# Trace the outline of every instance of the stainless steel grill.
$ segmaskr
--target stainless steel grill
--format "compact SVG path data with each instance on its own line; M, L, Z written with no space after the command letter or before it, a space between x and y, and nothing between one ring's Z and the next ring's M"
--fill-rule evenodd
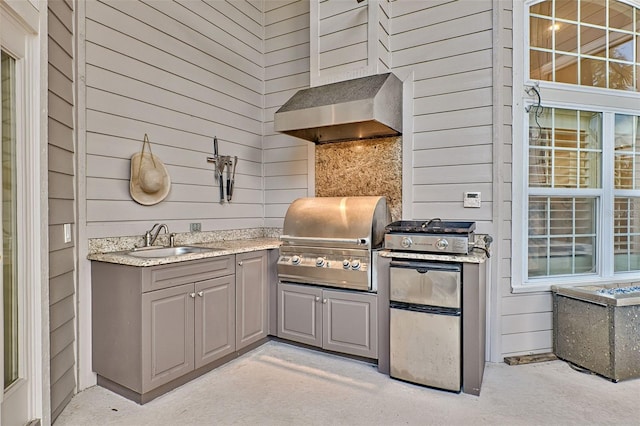
M287 211L284 222L282 241L278 263L278 274L280 281L310 284L371 291L376 291L375 281L372 276L372 256L373 250L383 247L385 227L391 220L385 197L374 197L326 197L302 198L294 201Z

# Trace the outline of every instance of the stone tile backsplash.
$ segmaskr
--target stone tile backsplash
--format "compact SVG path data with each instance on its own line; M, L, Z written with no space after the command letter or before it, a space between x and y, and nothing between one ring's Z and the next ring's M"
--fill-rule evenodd
M402 138L398 137L384 138L331 143L316 145L316 163L315 167L316 187L316 196L385 196L391 212L392 220L400 220L402 215Z

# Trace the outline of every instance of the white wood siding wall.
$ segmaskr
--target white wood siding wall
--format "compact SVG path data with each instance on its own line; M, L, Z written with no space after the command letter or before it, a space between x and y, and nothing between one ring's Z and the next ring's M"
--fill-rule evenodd
M499 293L501 310L500 315L501 333L501 357L526 353L543 353L552 351L552 297L550 292L541 292L522 294L511 294L511 262L517 260L511 260L511 251L512 207L511 203L512 187L512 140L511 118L517 114L523 114L523 111L512 111L512 92L513 52L514 44L520 44L522 40L513 40L513 20L522 18L513 16L512 1L502 1L501 6L503 40L509 45L505 46L504 61L504 74L509 78L504 87L504 103L506 122L503 134L504 146L504 175L506 180L504 189L505 201L502 210L509 213L503 222L504 237L501 242L502 248L502 255L500 260ZM527 244L524 240L521 244Z
M319 2L319 49L318 72L331 74L359 68L366 68L368 64L368 26L369 18L367 2L358 3L354 1L333 1L325 0Z
M48 113L48 132L49 168L48 177L49 199L49 284L51 416L52 421L56 419L74 394L76 385L75 374L75 278L75 248L73 242L65 243L63 237L63 224L68 223L73 225L75 235L75 184L74 91L74 15L73 2L65 0L50 0L48 4Z
M310 143L293 137L274 132L273 127L273 118L275 111L297 91L310 86L309 67L309 0L265 1L265 117L264 150L263 154L265 179L265 225L269 227L282 227L283 218L290 203L297 198L311 195L308 189L314 185L309 181L310 177L308 167Z
M88 0L86 7L86 48L87 156L86 161L87 237L98 237L141 234L157 221L167 223L173 232L187 232L190 222L201 222L203 230L263 227L264 207L262 158L264 68L262 3L258 1L102 1ZM172 180L171 192L163 202L153 206L142 206L131 200L129 192L130 157L141 149L144 133L149 135L153 152L164 161ZM239 156L233 202L220 204L212 164L205 159L213 153L213 138L217 134L221 155Z
M394 2L392 6L391 46L393 71L414 73L414 127L413 214L416 218L445 217L452 219L479 221L479 231L492 229L492 7L491 0L463 0L456 1ZM482 191L482 205L481 209L464 209L462 203L463 191Z
M511 1L500 1L499 19L501 36L499 40L502 58L502 72L495 74L492 62L494 12L492 0L443 1L393 2L391 32L392 69L399 73L414 72L414 124L413 215L415 219L437 216L478 222L478 232L489 233L500 238L494 242L494 252L499 256L492 259L491 290L497 293L492 310L498 314L491 334L500 341L492 342L493 361L499 361L506 355L547 352L551 350L551 297L549 293L511 294L511 156L512 24ZM482 205L481 209L465 209L462 205L463 191L482 191ZM497 134L502 138L494 143L494 125L502 127ZM496 190L500 195L499 206L493 206ZM494 117L494 99L502 103L495 108L501 112ZM502 210L499 216L494 214L497 208ZM493 81L497 74L503 80Z
M377 69L379 73L383 73L388 72L391 68L390 30L391 20L391 3L385 0L381 0L378 3L379 12L378 10L377 41L376 47L378 60Z
M273 132L273 114L296 90L310 86L309 0L230 1L144 1L104 2L90 0L87 5L87 203L88 237L141 234L154 221L166 221L174 232L187 231L189 221L201 221L205 230L280 225L290 201L313 193L313 150L309 143ZM437 216L478 222L478 232L496 235L491 285L497 333L494 362L504 355L549 351L551 343L551 299L549 293L514 295L510 292L511 184L511 1L476 0L379 1L378 57L380 73L388 67L398 75L414 75L414 124L412 210L415 219ZM334 73L366 65L366 2L321 0L318 9L321 15L320 69ZM143 133L149 133L155 151L166 163L174 183L169 199L154 207L142 207L133 202L128 195L129 157L140 149ZM239 155L236 198L231 205L218 205L212 168L204 159L211 154L213 135L218 135L222 154ZM497 82L493 64L494 22L501 22L499 48L505 60ZM462 205L463 191L481 191L482 208L465 210ZM501 7L499 20L495 21L494 3ZM495 211L503 212L497 222ZM503 139L494 142L496 133Z

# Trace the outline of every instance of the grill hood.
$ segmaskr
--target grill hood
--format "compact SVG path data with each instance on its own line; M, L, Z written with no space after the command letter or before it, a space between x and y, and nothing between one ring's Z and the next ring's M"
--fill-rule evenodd
M386 73L300 90L275 113L274 126L276 131L317 143L396 136L402 134L402 83L394 74Z

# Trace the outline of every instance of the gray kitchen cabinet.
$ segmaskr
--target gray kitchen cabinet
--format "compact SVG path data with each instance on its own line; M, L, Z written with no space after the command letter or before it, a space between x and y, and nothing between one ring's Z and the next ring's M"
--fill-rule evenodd
M150 292L142 294L142 332L143 336L142 353L142 391L152 389L169 382L193 370L194 366L194 301L191 297L194 287L193 283ZM108 354L114 356L117 354Z
M92 261L92 341L93 368L98 376L98 384L139 403L144 403L214 367L220 359L235 352L235 255L149 267L138 267Z
M235 339L235 314L234 305L235 293L235 276L229 275L218 278L195 283L195 353L195 368L198 369L226 355L230 354L236 350Z
M236 346L238 350L267 337L269 325L268 309L269 305L269 285L266 251L257 251L236 255Z
M343 290L334 290L320 287L283 283L278 283L278 337L337 352L376 359L378 358L377 298L375 294Z

